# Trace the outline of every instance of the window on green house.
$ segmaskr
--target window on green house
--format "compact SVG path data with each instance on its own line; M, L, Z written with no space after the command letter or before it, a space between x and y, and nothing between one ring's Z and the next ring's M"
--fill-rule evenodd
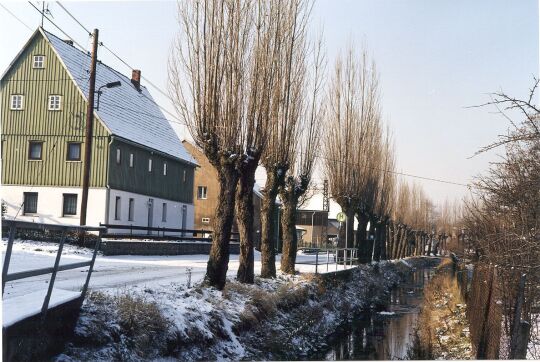
M59 95L49 95L48 110L56 111L61 110L61 96Z
M128 221L133 221L134 219L134 200L133 198L129 198L128 213Z
M23 110L24 104L24 96L19 94L13 94L15 95L11 95L10 105L10 109L13 110Z
M77 194L63 194L63 216L77 215Z
M129 163L129 167L132 168L134 167L134 154L132 153L130 153Z
M150 157L148 164L148 172L152 172L152 160Z
M35 55L34 58L33 64L33 68L44 68L45 66L45 56L43 55Z
M167 220L167 203L163 203L162 206L162 222L166 222Z
M121 218L121 199L118 195L115 200L115 220L120 220Z
M116 163L119 164L121 163L121 150L122 149L118 148L116 150Z
M43 142L41 141L30 141L29 144L29 149L28 156L29 160L42 160L42 156Z
M167 174L167 164L165 161L163 164L163 175L166 176Z
M80 161L81 159L81 143L79 142L68 142L67 149L67 160L70 161Z
M24 214L33 214L37 213L38 192L24 192L24 196L23 211Z

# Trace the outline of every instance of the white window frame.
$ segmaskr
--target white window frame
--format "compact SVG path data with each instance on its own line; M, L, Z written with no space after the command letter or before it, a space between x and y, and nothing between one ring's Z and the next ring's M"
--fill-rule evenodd
M204 223L209 224L210 222L210 218L206 217L204 217L201 219L202 223Z
M13 110L23 110L24 108L24 95L20 94L12 94L10 100L10 109Z
M121 220L121 198L120 196L116 196L115 201L115 212L114 219L118 221L119 220Z
M128 221L134 221L134 204L135 202L134 198L129 198L128 205Z
M197 194L197 198L201 200L206 200L207 198L208 187L206 186L198 186ZM202 192L199 192L200 191Z
M167 222L167 203L163 202L165 203L162 203L162 222Z
M34 55L33 60L33 68L36 69L44 69L45 67L45 59L46 59L45 55Z
M50 94L48 98L48 110L51 111L60 111L62 108L62 96L57 94Z
M148 167L148 172L152 172L152 158L149 158Z
M134 154L132 153L130 153L129 163L129 167L132 168L134 167Z

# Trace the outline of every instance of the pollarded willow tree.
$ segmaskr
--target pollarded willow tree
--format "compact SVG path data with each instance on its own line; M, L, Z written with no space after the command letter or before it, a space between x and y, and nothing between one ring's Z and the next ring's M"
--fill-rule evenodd
M323 87L325 67L325 55L323 51L322 37L314 47L312 64L308 64L306 68L307 74L304 78L307 84L303 87L296 89L298 101L302 106L298 108L300 112L296 138L297 142L294 150L291 154L290 164L284 182L279 188L279 193L282 204L281 222L283 238L283 247L281 261L281 271L290 274L294 274L297 250L296 213L299 201L307 191L311 183L316 157L319 150L321 130L321 122L324 117L326 103L323 97ZM308 95L302 97L303 92Z
M255 9L255 36L250 67L249 89L247 111L248 124L255 126L252 132L248 133L250 137L254 137L253 141L247 143L253 145L245 150L245 156L239 167L240 176L236 196L236 217L240 239L240 261L237 278L241 282L254 283L254 229L253 189L255 182L255 173L272 132L274 110L280 101L280 95L276 90L282 86L282 71L284 58L290 38L295 36L294 31L298 11L296 2L276 1L257 2Z
M386 243L390 219L395 205L395 189L396 185L395 166L395 157L393 144L391 140L391 135L389 129L387 129L382 151L383 151L379 180L377 197L374 210L375 218L374 222L376 227L375 242L373 254L373 259L377 261L387 259L388 252Z
M329 108L326 119L326 131L324 143L324 171L329 183L332 197L340 206L342 210L347 216L346 230L340 230L339 240L340 246L352 246L354 239L354 217L357 212L362 212L368 202L373 203L373 195L368 195L368 189L373 187L375 178L370 173L373 168L373 161L372 156L378 154L374 150L374 145L380 144L380 119L378 79L374 63L370 62L365 51L359 61L352 46L348 51L344 61L341 56L337 58L330 84L328 95ZM362 226L365 231L366 221Z
M220 289L224 287L228 268L231 228L234 220L235 198L239 179L244 176L252 157L262 152L266 127L263 116L269 107L267 97L257 92L268 93L271 74L268 64L272 62L271 43L265 30L271 31L275 25L270 24L272 19L261 19L261 14L268 12L264 4L250 1L230 0L207 0L179 3L179 21L181 30L173 48L169 63L169 76L170 94L177 112L185 122L194 140L217 171L220 190L213 225L212 245L205 278L205 282ZM244 251L244 258L249 258L249 252Z
M309 76L307 65L307 58L308 54L306 32L312 3L302 0L293 0L282 3L284 8L283 22L280 28L282 36L276 80L273 91L268 143L260 160L266 171L266 182L263 191L261 210L261 276L265 278L276 277L275 258L275 242L274 228L276 217L276 199L280 188L284 186L285 179L290 167L294 162L294 154L299 140L299 129L308 90L306 77Z

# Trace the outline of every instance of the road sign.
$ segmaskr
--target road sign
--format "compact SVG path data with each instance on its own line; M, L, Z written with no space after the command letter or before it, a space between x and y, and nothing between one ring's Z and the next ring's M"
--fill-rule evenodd
M339 212L336 217L336 220L339 222L345 222L346 220L346 214L342 212Z

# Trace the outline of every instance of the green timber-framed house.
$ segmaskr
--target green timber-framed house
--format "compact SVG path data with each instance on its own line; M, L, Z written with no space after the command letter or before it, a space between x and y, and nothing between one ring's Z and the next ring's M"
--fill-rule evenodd
M0 78L0 100L2 157L1 196L5 211L4 217L47 223L79 224L82 187L84 141L89 81L90 55L39 27ZM99 98L99 108L95 104L87 220L87 225L95 225L99 223L178 228L193 228L193 181L196 162L184 148L180 140L146 88L140 82L140 71L134 69L130 78L98 61L96 69L96 90L107 83L120 82L120 86L108 89L103 88Z

